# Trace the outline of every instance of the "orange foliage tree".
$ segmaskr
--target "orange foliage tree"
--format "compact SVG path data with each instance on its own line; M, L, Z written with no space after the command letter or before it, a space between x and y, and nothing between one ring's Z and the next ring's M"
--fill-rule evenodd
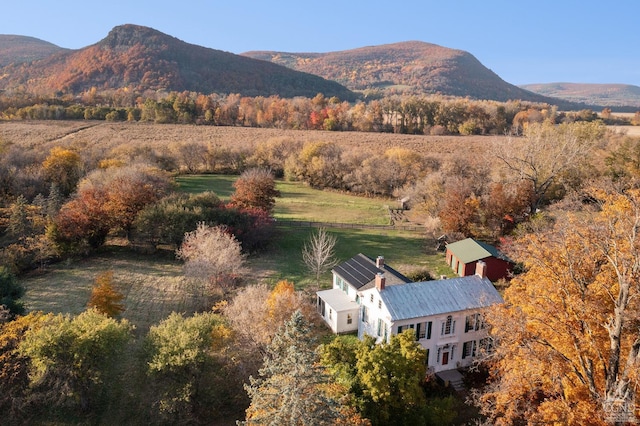
M121 302L124 298L123 294L114 289L112 284L113 278L113 271L106 271L96 277L94 288L93 286L91 297L88 303L88 308L95 308L100 312L110 317L115 317L126 310Z
M592 196L601 202L596 212L582 213L557 222L553 230L525 236L520 240L526 272L514 278L504 296L506 304L495 309L488 317L497 348L489 359L491 383L477 399L484 412L495 424L504 425L522 422L533 424L597 425L637 419L639 414L634 407L636 389L640 383L638 373L640 364L640 244L637 233L640 228L640 190L630 190L624 193L593 191Z
M256 208L271 213L275 204L275 198L280 196L280 192L275 187L275 182L273 174L270 170L262 168L253 168L245 171L233 184L235 191L231 197L231 202L241 208Z

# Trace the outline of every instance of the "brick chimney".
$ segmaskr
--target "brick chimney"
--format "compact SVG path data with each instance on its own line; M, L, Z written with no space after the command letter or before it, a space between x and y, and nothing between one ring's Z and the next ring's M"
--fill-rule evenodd
M476 269L475 274L482 278L486 278L486 272L487 266L485 262L479 259L476 263Z
M380 269L384 268L384 257L382 256L378 256L376 260L376 267Z
M379 291L383 291L385 288L386 279L382 273L378 273L375 278L375 285L377 290Z

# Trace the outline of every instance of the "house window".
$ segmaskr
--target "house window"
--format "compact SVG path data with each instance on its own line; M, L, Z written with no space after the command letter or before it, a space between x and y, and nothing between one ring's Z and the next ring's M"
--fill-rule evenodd
M368 323L368 314L367 307L363 305L362 308L362 322L367 323Z
M474 357L476 354L476 341L474 340L472 341L468 341L463 343L462 358L463 359L467 358L468 357Z
M378 337L381 337L383 333L383 323L382 319L379 318L377 322L377 333Z
M441 335L451 335L455 333L455 322L450 314L448 317L447 315L446 321L442 323Z
M352 324L352 316L351 314L347 314L347 324Z
M370 303L373 303L374 301L374 297L373 293L371 294L370 295Z
M432 323L433 322L429 321L428 322L424 322L420 323L417 324L417 329L416 334L418 339L430 339L431 337Z
M477 331L481 329L486 328L481 314L477 313L476 314L468 315L465 322L465 332L473 331Z
M378 302L378 309L381 309L382 307L382 302L380 299Z
M493 342L492 338L488 337L486 338L480 339L479 344L479 349L487 353L491 353L493 350Z
M397 334L401 334L403 330L403 326L398 326L397 329Z

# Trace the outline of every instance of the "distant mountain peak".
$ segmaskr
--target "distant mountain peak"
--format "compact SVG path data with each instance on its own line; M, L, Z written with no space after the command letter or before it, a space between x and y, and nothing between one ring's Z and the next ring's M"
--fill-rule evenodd
M152 28L133 24L124 24L126 25L117 26L112 29L105 38L97 44L103 47L118 48L124 47L128 48L137 45L141 45L150 46L156 44L160 41L169 39L179 41L179 40Z

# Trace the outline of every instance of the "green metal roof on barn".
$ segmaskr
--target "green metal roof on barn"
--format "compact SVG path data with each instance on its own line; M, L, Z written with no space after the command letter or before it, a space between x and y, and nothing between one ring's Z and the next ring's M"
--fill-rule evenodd
M447 249L462 263L469 263L489 257L493 257L511 262L511 260L502 253L495 247L486 243L469 238L446 245Z

